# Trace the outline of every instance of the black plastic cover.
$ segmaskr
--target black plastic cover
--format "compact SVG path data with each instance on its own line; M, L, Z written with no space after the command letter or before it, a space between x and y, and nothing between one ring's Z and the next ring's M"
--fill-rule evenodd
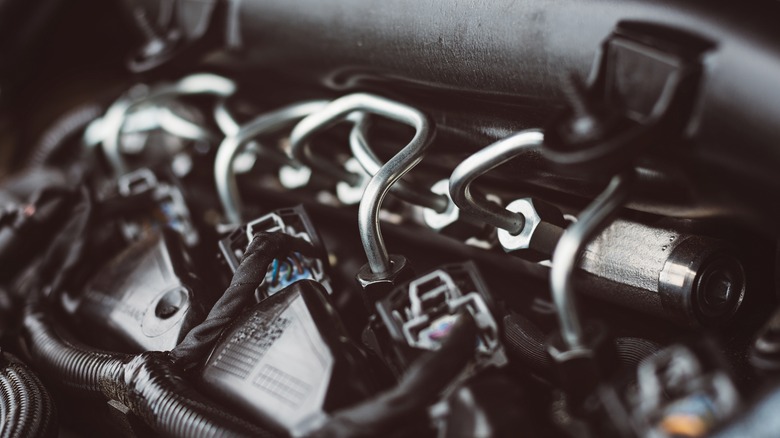
M108 347L116 347L118 342L136 351L166 351L176 346L191 328L201 320L204 314L202 302L205 293L188 260L181 241L173 231L166 230L161 234L151 235L131 245L104 266L85 287L73 310L84 325L89 328L88 334L97 342Z
M293 434L307 423L321 418L327 412L350 405L367 396L370 391L370 381L366 375L367 365L361 352L349 339L339 317L326 299L326 291L315 281L300 281L259 303L238 318L234 325L225 331L221 341L212 353L203 369L202 376L207 391L242 410Z

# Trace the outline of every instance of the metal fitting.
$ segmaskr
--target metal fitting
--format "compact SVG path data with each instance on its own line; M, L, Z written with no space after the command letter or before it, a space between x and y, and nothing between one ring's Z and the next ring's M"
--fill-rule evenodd
M374 273L368 264L364 265L355 276L365 294L365 298L368 302L369 308L373 308L373 303L383 297L398 285L412 278L413 272L406 258L399 255L392 255L390 258L390 267L389 271L378 274Z
M554 362L561 387L574 399L575 403L582 400L593 392L596 386L610 375L617 363L617 353L614 341L610 337L604 325L598 322L590 322L584 327L580 345L574 347L561 337L562 333L556 333L547 341L547 352Z
M558 240L563 233L566 222L561 212L556 207L534 198L523 198L512 202L505 208L509 211L523 215L525 219L523 227L519 233L513 234L503 228L497 231L498 240L505 252L531 260L542 260L548 258L553 252Z
M423 213L423 219L426 225L430 228L437 231L442 231L459 221L460 215L460 211L451 199L449 192L449 186L450 184L448 179L437 181L431 188L431 192L441 195L446 196L448 200L447 207L444 211L439 211L429 208L424 208Z

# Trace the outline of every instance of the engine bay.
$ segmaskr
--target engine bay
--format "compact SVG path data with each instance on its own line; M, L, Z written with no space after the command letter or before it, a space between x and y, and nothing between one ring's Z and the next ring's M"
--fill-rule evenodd
M778 373L780 264L777 129L771 115L780 113L780 97L767 78L780 70L776 18L780 3L758 1L749 12L732 3L641 2L608 10L603 2L381 2L350 0L187 1L63 2L48 0L36 9L18 1L0 5L0 42L0 82L0 437L18 436L505 437L772 437L780 434Z

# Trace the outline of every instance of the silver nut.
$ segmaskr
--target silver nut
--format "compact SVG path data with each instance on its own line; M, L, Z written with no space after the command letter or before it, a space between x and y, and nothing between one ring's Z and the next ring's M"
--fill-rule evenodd
M511 202L506 208L510 211L522 214L526 220L522 229L518 234L511 234L508 230L498 229L498 239L504 251L533 259L543 259L549 256L552 252L554 245L564 228L566 223L561 212L555 207L542 201L531 198L523 198Z
M444 212L440 213L432 209L428 208L423 209L423 218L426 225L433 230L439 231L452 224L458 221L459 217L459 209L454 203L451 198L449 190L449 180L445 179L437 182L432 186L431 191L434 193L447 196L449 202L448 207Z

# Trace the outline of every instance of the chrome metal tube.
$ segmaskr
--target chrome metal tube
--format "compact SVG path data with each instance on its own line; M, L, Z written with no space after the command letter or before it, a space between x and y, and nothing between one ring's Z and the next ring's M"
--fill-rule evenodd
M414 111L411 107L374 95L362 93L356 93L339 98L333 101L325 108L307 117L299 123L293 130L290 137L291 147L291 155L302 163L308 166L314 171L324 174L339 181L345 181L353 185L360 183L360 176L352 173L334 163L315 157L310 148L311 137L316 133L348 119L349 114L358 111L368 112L404 123L409 122L397 113L391 112L402 107L405 112Z
M273 133L293 125L301 119L321 110L327 105L329 101L318 100L292 104L261 115L244 125L233 135L227 136L220 145L216 156L214 171L217 191L225 213L230 223L241 223L241 203L233 167L233 160L248 143L259 136Z
M353 156L365 171L370 175L375 175L383 164L379 158L373 152L367 138L367 133L370 126L370 121L368 115L364 113L354 113L349 117L355 124L350 134L350 146ZM421 189L400 180L391 189L391 193L404 201L430 209L438 213L446 212L451 202L447 196L435 193L430 190Z
M227 107L227 99L220 99L220 100L215 107L213 116L217 125L226 137L237 134L240 129L240 125L230 113Z
M577 348L583 345L583 330L577 309L572 280L581 253L589 242L599 234L609 223L628 199L635 174L633 170L631 172L614 176L605 190L580 214L577 222L567 228L557 243L552 259L552 267L550 273L550 282L553 301L557 309L562 339L569 348Z
M522 131L492 144L469 157L456 167L450 178L450 194L455 204L462 210L475 219L508 231L513 234L521 232L525 224L525 217L521 214L512 212L500 206L481 197L476 197L471 193L470 186L478 177L506 162L527 151L537 149L542 145L544 137L542 130L531 129Z
M152 89L142 97L135 97L125 96L116 101L107 111L103 118L101 128L103 135L102 146L106 157L114 169L116 174L123 174L128 170L121 153L120 146L120 138L122 127L127 116L132 110L142 104L159 101L185 95L208 94L222 97L226 97L235 93L236 85L232 80L212 74L202 73L188 76L172 84L161 85Z
M331 163L316 159L309 149L309 140L316 132L329 127L343 120L356 111L374 114L414 127L416 132L411 141L391 159L378 170L366 187L359 209L359 225L361 238L371 272L380 275L391 271L391 262L381 232L379 221L379 212L382 202L392 186L405 174L417 165L421 160L434 135L433 123L426 115L412 107L378 96L362 93L357 93L342 97L333 101L321 110L305 118L294 128L290 138L292 156L316 170L344 181L350 182L358 177Z

